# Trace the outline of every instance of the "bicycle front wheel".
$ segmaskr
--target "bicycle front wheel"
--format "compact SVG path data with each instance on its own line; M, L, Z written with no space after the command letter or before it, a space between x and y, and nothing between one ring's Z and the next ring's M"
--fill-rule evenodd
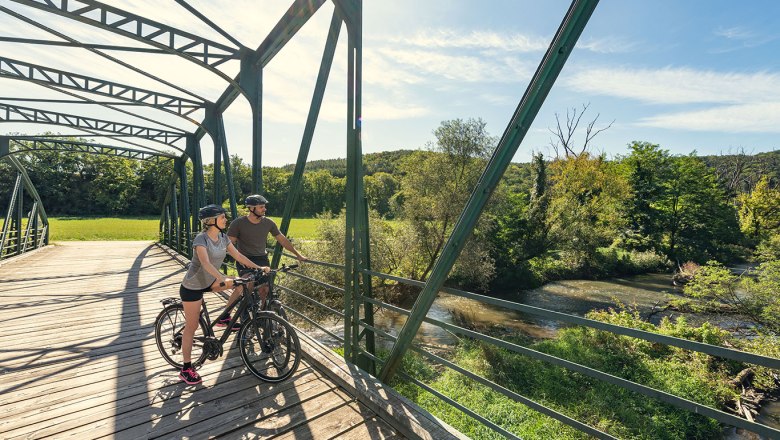
M183 367L182 346L182 335L185 325L185 318L183 306L180 304L173 304L164 308L155 321L155 338L157 346L162 356L170 365L179 369ZM203 342L205 338L207 325L201 316L199 320L199 327L196 331L194 336L191 357L196 365L200 365L205 361L206 354L203 348Z
M275 314L267 313L260 313L255 319L244 323L239 332L239 346L242 359L251 373L263 381L273 383L282 381L290 377L298 368L300 361L300 344L299 339L293 327Z

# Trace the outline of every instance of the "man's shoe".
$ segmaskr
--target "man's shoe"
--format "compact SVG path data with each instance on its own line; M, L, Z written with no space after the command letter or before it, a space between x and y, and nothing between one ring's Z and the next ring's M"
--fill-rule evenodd
M197 372L196 372L194 368L189 368L180 370L179 378L185 382L186 384L191 385L199 384L203 381Z
M231 315L226 317L218 320L215 325L220 328L225 327L229 324L231 320ZM234 332L239 330L241 326L240 325L237 320L237 322L233 324L231 331L235 331Z

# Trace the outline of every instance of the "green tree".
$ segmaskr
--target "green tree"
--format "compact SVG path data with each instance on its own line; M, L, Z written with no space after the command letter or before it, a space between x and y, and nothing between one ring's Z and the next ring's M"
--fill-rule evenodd
M592 263L598 248L610 245L625 223L625 207L629 192L628 182L619 171L615 163L606 161L603 155L595 157L586 152L554 161L550 166L551 172L551 181L548 222L550 230L550 236L557 248L568 253L573 265L586 267Z
M381 215L389 218L394 215L394 201L393 197L399 188L399 182L393 175L385 172L378 172L371 175L364 176L364 183L365 193L370 209L377 211Z
M659 203L667 196L665 183L671 178L671 171L672 159L667 150L663 150L656 144L635 141L629 146L631 153L626 157L622 159L623 172L627 179L630 187L630 195L627 212L629 231L624 243L627 247L644 251L656 247L660 247L664 232L664 221L662 213L658 208Z
M528 274L519 269L527 265L529 260L545 253L549 250L548 235L548 227L546 220L549 197L547 191L548 184L547 165L541 153L533 156L532 171L534 183L529 196L527 192L516 192L508 189L497 211L492 217L493 229L488 235L491 242L491 251L496 264L498 276L495 284L499 286L515 286Z
M656 203L664 222L664 242L666 254L670 259L680 261L692 260L703 261L713 258L724 260L730 257L728 245L739 242L737 217L735 209L718 183L711 169L707 168L702 160L692 155L676 157L672 160L670 177L664 182L664 197Z
M780 190L770 186L770 182L768 177L764 176L757 183L751 192L738 195L737 200L739 211L740 228L745 234L756 242L760 241L767 238L772 234L777 232L780 228Z
M409 269L408 277L420 280L426 279L452 230L486 163L486 159L495 144L495 140L485 129L485 122L480 119L465 120L457 119L443 122L434 132L436 144L429 144L429 151L419 151L407 156L401 166L401 197L403 201L402 218L413 225L413 235L407 239L420 247L419 264ZM461 259L475 261L489 261L486 243L482 240L476 240L472 237L470 245L466 246ZM490 270L484 269L484 264L470 267L478 272L476 280L490 276Z
M776 335L780 333L780 298L777 294L780 289L780 260L773 260L761 264L754 271L755 277L740 277L735 275L727 268L717 261L710 261L698 270L692 280L685 286L684 293L690 296L705 300L711 305L718 307L724 305L733 311L748 317L758 326Z

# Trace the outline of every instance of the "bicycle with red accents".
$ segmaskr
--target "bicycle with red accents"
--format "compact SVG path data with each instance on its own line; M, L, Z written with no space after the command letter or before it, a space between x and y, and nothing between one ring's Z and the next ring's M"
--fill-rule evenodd
M242 298L227 309L226 313L233 311L232 318L219 338L215 334L214 329L215 323L211 323L205 300L203 301L199 322L193 341L192 355L193 365L197 368L207 360L215 360L223 355L223 347L232 332L231 330L241 316L249 316L242 323L238 332L237 341L242 360L252 374L263 381L274 383L283 381L295 373L300 363L300 343L296 330L286 321L286 315L280 301L276 297L273 284L274 277L278 273L295 269L297 265L283 266L267 274L257 269L241 278L235 279L235 286L246 285ZM184 308L179 298L166 298L161 301L164 307L155 322L155 340L162 356L172 366L179 369L184 365L181 353L182 335L185 325ZM267 283L269 287L267 298L261 301L259 293L260 287Z

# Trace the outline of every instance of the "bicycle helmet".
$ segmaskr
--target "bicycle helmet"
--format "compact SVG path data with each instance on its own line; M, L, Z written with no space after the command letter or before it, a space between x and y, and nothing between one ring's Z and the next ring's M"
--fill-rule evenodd
M251 206L264 205L268 203L267 199L261 195L255 194L256 195L251 195L246 197L245 201L245 205L247 206Z
M199 210L198 216L201 221L210 218L216 217L222 214L226 214L226 210L220 206L215 204L210 204L203 207Z

